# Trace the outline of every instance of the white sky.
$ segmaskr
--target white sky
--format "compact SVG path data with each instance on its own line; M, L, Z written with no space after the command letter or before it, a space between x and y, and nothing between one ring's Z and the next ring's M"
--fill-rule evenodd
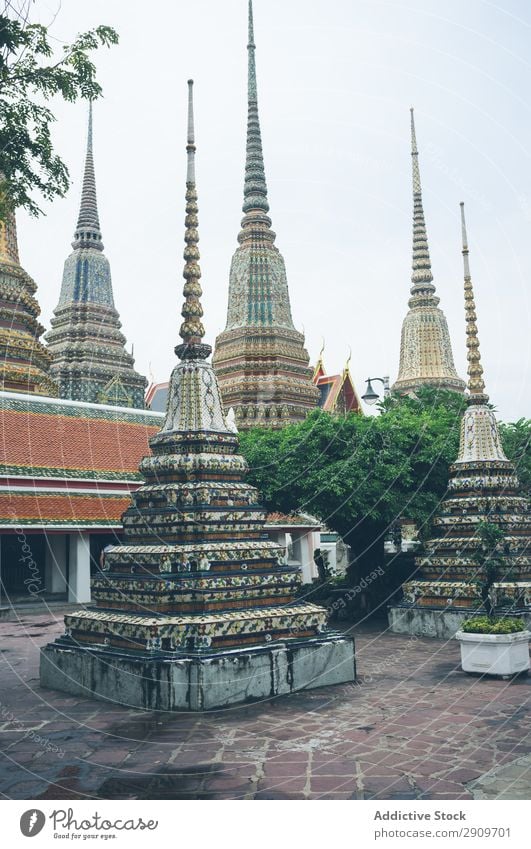
M361 395L368 376L397 375L401 322L407 310L410 282L412 208L409 107L414 104L426 219L436 288L449 323L455 360L460 376L466 376L459 200L465 201L482 354L488 393L505 421L531 415L527 393L531 372L531 176L530 65L531 4L521 0L288 0L254 0L259 107L273 229L286 262L294 321L303 330L313 364L325 337L325 365L330 373L341 369L352 348L351 368ZM229 269L241 218L246 122L247 0L163 0L150 4L137 0L63 0L50 33L67 42L78 32L104 22L119 30L120 45L95 55L105 98L96 103L94 118L96 178L105 252L111 262L115 300L139 372L166 381L174 363L181 309L187 79L194 77L201 258L207 340L212 344L225 323ZM34 221L21 212L18 221L22 264L36 280L44 325L49 327L77 217L86 135L86 105L56 103L56 147L71 171L72 186L67 198L46 207L46 217ZM37 0L32 18L48 25L57 9L57 0Z

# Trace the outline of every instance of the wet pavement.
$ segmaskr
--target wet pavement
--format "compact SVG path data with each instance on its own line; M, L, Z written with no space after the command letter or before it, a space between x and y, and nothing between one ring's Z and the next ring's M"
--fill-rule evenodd
M15 799L417 799L531 798L530 675L504 680L468 676L460 671L458 643L389 634L383 621L355 628L359 682L202 714L142 712L117 705L70 696L40 688L38 677L39 648L62 632L62 613L56 609L45 614L26 614L17 621L0 621L0 796Z

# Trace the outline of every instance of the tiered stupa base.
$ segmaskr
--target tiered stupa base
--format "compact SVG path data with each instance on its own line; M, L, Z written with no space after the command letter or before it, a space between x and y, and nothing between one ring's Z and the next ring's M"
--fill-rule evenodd
M461 628L464 621L474 616L484 615L485 611L477 607L461 607L457 608L453 606L437 607L430 607L404 603L388 607L388 617L390 629L393 633L424 637L432 637L442 639L452 639ZM527 629L531 631L531 613L529 608L516 608L512 609L499 609L495 611L498 615L505 614L523 619Z
M301 572L287 563L286 552L264 532L265 512L256 489L244 481L247 464L240 452L236 431L223 412L219 387L209 358L211 347L202 342L203 336L198 240L197 195L195 186L192 84L189 80L188 165L187 177L183 323L179 332L183 341L174 349L180 361L172 373L165 421L160 432L149 440L152 453L139 465L146 482L135 493L123 518L125 545L109 547L92 589L96 608L65 615L65 635L43 649L41 657L41 685L148 710L205 710L294 692L302 689L355 680L354 639L326 629L327 610L298 600Z
M522 495L514 468L504 455L495 416L480 396L479 401L470 400L461 424L461 444L459 458L451 467L448 492L433 523L434 537L427 542L424 554L416 558L418 573L403 585L404 600L387 611L392 632L449 639L453 637L465 619L486 613L485 600L495 615L521 618L531 626L531 518L527 499ZM497 548L496 580L490 585L481 556L481 541L480 528L484 523L497 526L504 535Z

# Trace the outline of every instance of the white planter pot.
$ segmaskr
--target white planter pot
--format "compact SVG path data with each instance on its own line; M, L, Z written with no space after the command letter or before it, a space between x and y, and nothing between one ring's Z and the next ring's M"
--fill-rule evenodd
M528 630L519 632L507 634L477 634L458 631L454 637L460 642L461 652L461 662L463 671L502 676L509 676L526 671L530 668L529 650L528 645L531 634Z

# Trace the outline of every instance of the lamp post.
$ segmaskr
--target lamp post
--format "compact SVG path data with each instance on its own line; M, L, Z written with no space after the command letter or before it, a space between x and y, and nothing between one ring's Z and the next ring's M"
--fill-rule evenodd
M377 377L370 378L366 380L367 387L365 393L361 396L363 401L369 405L373 405L380 399L380 395L374 390L372 383L377 381L383 383L383 393L385 398L390 393L389 378L387 375L382 378Z

